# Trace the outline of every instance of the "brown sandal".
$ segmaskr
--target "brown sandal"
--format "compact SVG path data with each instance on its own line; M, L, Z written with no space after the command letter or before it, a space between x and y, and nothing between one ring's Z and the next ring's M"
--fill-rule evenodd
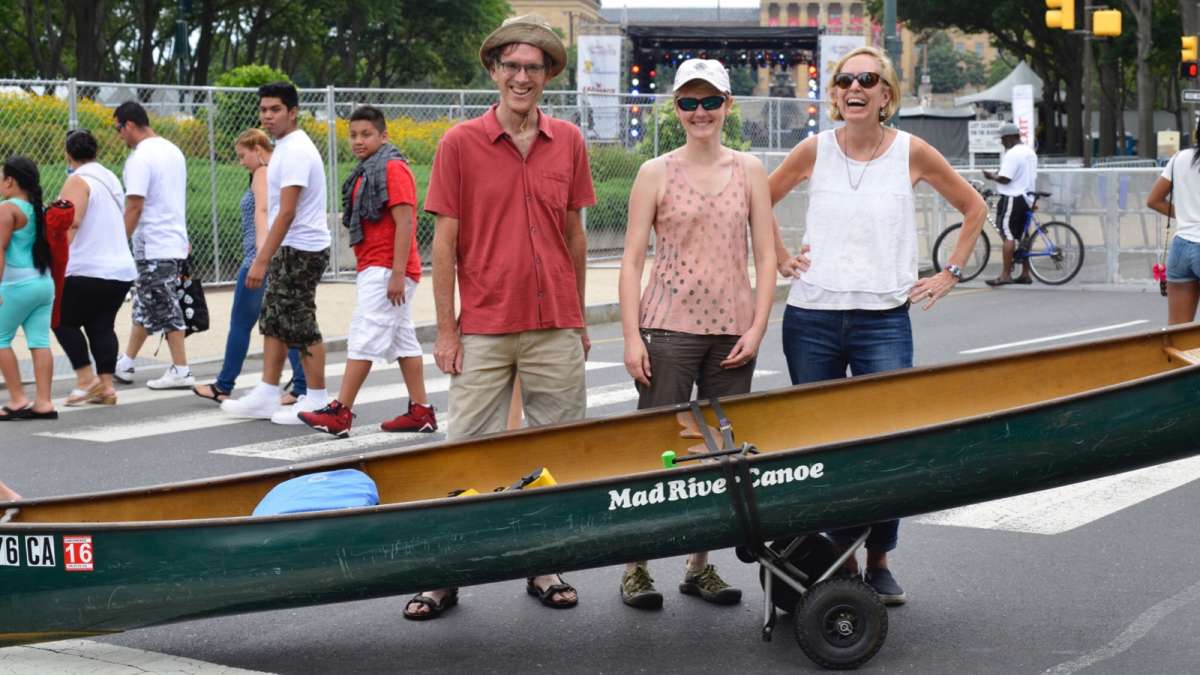
M412 597L408 602L403 612L404 618L415 621L423 621L437 618L446 611L458 603L458 588L452 588L439 602L424 593L420 593ZM409 607L413 602L428 608L428 612L416 613L410 612Z

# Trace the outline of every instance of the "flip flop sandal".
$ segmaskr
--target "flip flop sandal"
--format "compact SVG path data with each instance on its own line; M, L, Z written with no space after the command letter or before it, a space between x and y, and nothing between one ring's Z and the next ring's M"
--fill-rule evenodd
M27 406L19 409L14 409L7 406L0 406L0 421L10 421L24 419L25 417L23 413L29 410L31 406Z
M998 279L990 279L985 282L988 286L995 287L999 286L1008 285L1015 283L1013 280L1007 280L996 278Z
M534 583L533 577L527 579L527 593L536 598L545 606L556 609L565 609L575 607L578 603L578 594L575 588L559 575L560 583L551 585L544 589L539 589ZM576 599L568 601L563 600L555 601L553 595L567 592L576 592Z
M48 411L40 412L34 411L31 405L19 411L15 411L17 415L15 419L22 420L56 420L60 417L58 411L54 409Z
M212 384L193 386L191 390L193 394L202 398L213 401L219 404L229 397L229 392L224 392ZM202 393L202 387L207 388L210 393Z
M440 602L423 593L413 596L408 602L403 613L404 618L415 621L422 621L435 619L439 617L446 611L458 603L458 588L453 588L443 597ZM424 605L429 611L422 613L410 613L408 606L414 603Z

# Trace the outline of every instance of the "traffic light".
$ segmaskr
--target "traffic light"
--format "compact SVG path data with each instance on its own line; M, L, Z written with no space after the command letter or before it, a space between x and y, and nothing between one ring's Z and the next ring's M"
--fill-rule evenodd
M1186 61L1180 63L1180 77L1184 79L1194 79L1200 76L1200 65L1195 61Z
M1193 62L1198 60L1198 53L1197 49L1198 43L1198 38L1194 35L1181 36L1181 45L1180 60L1184 62Z
M1122 29L1122 16L1120 10L1095 10L1092 15L1092 31L1094 36L1101 37L1120 37Z
M1075 0L1045 0L1046 6L1049 10L1045 12L1045 23L1047 27L1071 31L1075 29Z

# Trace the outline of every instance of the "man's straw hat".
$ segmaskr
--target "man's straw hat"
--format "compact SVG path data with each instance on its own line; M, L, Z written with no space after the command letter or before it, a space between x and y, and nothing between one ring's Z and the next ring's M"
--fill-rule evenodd
M539 48L553 61L553 65L548 64L547 79L551 79L559 74L566 65L567 55L565 47L546 19L536 13L507 18L500 27L487 36L480 48L480 59L486 69L492 65L487 62L487 53L497 47L515 43L525 43Z

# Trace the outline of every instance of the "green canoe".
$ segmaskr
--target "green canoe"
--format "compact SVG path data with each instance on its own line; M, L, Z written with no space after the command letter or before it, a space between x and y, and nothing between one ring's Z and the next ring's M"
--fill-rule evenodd
M665 409L208 480L105 493L7 503L7 522L0 524L0 646L108 633L190 618L383 596L730 547L745 540L722 469L710 461L663 470L659 456L667 449L683 455L698 443L680 409ZM749 461L763 537L777 538L929 512L1067 484L1200 453L1200 417L1194 413L1200 385L1200 326L1185 327L1012 356L734 397L721 401L738 437L762 450ZM296 475L338 468L358 468L375 479L382 499L377 507L270 517L247 516L273 485ZM559 485L528 491L486 493L541 465L551 470ZM447 498L451 490L480 488L479 496Z

